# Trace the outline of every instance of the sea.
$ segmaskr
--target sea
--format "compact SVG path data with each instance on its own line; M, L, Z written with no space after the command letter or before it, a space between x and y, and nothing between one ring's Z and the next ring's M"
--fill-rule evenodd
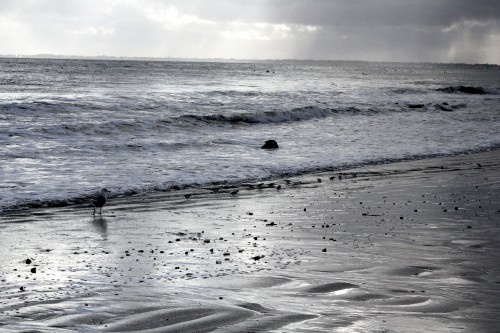
M356 166L499 149L500 145L500 66L489 65L328 61L263 61L223 62L49 59L1 58L0 63L0 212L56 205L70 205L84 202L103 187L111 191L111 196L144 195L155 192L262 181L316 171L341 170ZM273 139L280 147L273 150L260 149L265 141Z

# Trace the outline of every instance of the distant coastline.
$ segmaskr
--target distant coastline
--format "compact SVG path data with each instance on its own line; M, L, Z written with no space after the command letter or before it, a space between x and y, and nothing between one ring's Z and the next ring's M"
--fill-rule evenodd
M500 64L478 63L461 63L431 62L419 62L387 61L352 60L338 59L254 59L232 58L189 58L167 57L142 57L120 56L109 56L105 55L95 56L68 55L46 54L24 55L4 54L0 54L0 58L11 59L45 59L68 60L96 60L119 61L145 61L166 62L170 61L175 62L209 62L232 63L261 63L284 62L310 62L363 63L368 63L421 64L450 65L477 66L500 67Z

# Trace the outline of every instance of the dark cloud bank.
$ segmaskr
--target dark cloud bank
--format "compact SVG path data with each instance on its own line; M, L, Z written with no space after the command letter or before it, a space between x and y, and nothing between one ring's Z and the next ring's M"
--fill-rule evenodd
M0 54L26 54L49 53L56 54L128 56L220 58L298 58L391 61L419 61L485 63L500 63L500 2L491 0L349 0L243 0L174 0L170 1L108 0L97 1L55 0L21 1L5 0L0 3L0 36L4 41L0 47Z

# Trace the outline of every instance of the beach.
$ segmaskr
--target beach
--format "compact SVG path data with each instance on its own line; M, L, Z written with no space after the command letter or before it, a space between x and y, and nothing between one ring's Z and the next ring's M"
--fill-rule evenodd
M351 169L312 173L254 183L202 187L111 198L100 216L92 216L92 208L84 204L55 208L39 208L1 215L0 232L0 332L394 332L497 332L500 325L500 224L500 152L494 150L479 153L370 165Z

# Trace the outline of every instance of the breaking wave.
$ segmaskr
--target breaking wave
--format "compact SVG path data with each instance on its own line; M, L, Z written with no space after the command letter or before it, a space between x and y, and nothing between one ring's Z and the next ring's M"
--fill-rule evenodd
M314 106L308 106L287 110L282 110L226 114L219 113L202 115L190 114L160 118L149 117L142 119L114 118L112 113L101 117L83 119L79 122L62 122L54 124L38 123L34 122L30 129L31 134L38 134L45 137L50 136L85 135L96 136L106 136L112 134L136 134L184 128L187 126L192 127L235 125L243 125L274 124L305 121L330 117L338 115L371 115L383 111L375 109L361 109L356 107L326 108ZM38 103L34 105L24 104L0 105L0 109L8 109L16 111L24 111L26 118L39 117L42 113L46 118L51 114L46 110L40 111ZM52 106L60 111L63 106Z
M205 115L185 115L178 118L178 119L190 122L216 123L221 124L259 124L282 123L304 121L315 119L319 119L341 114L353 115L358 114L368 114L366 115L377 111L369 110L364 110L354 107L343 108L339 109L331 108L324 108L313 106L307 106L290 110L278 111L267 111L252 113L243 113L228 115L219 114Z

